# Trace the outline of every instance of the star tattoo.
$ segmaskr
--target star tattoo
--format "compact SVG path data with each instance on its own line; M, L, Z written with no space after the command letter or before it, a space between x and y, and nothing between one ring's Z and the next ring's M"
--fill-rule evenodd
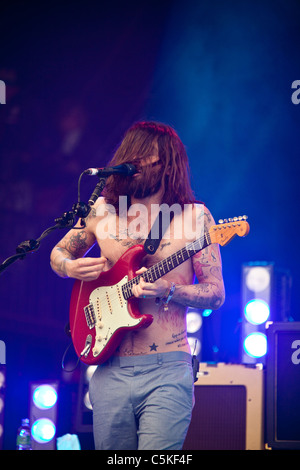
M158 345L157 346L154 342L152 345L149 345L150 349L150 351L157 351Z

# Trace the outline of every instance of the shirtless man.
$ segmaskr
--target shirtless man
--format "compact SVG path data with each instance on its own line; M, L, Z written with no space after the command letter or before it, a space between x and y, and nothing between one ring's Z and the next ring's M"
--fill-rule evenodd
M186 311L188 306L203 309L218 309L223 303L225 298L220 255L218 245L210 245L153 283L146 283L141 276L140 283L132 288L133 295L139 299L140 313L151 314L154 320L149 327L127 333L115 353L108 361L97 368L90 383L90 397L93 407L95 449L150 449L154 450L181 449L189 426L193 404L193 377L191 365L191 355L186 332ZM197 205L191 190L188 173L188 160L183 144L174 130L167 125L151 122L142 122L134 125L127 132L110 165L133 163L139 171L132 177L113 176L108 179L102 198L98 199L86 220L86 226L78 230L71 229L54 248L51 254L51 266L58 275L87 281L96 280L103 270L109 270L131 245L144 243L153 223L152 208L162 204L177 204L182 210L176 213L155 254L145 256L139 274L154 264L181 249L189 242L185 214L190 211L192 226L200 220L204 231L208 231L214 221L208 209L203 205ZM97 242L101 251L101 258L93 258L86 256L89 250ZM119 211L119 196L127 196L128 210L125 214ZM142 204L145 210L134 213L135 204ZM109 223L109 217L114 217L114 224ZM193 284L196 275L199 284ZM178 226L182 231L178 237Z

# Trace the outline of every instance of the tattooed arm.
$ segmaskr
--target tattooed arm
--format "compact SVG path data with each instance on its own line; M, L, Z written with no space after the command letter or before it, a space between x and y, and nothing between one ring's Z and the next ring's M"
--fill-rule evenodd
M193 257L193 264L195 273L199 283L190 285L181 285L176 283L175 291L172 297L172 300L183 305L203 309L210 309L214 310L219 308L224 303L225 297L225 292L222 275L221 261L219 253L219 247L212 245L199 255ZM141 278L140 283L132 287L133 294L137 297L162 297L170 290L171 282L162 278L153 283L147 283ZM141 274L147 268L141 268L136 274Z
M172 300L184 305L202 309L210 309L214 310L219 308L224 303L225 297L225 292L222 274L221 260L218 246L211 245L208 249L207 247L201 254L193 256L193 264L195 273L199 283L191 285L176 285L176 287Z
M87 281L97 279L102 270L107 259L103 257L95 258L84 257L94 245L96 241L94 234L89 228L88 222L83 230L71 229L53 249L51 253L50 260L51 268L61 277L69 277ZM90 218L95 216L94 210L93 208L90 214L86 221Z
M192 261L194 272L199 284L187 285L177 285L172 299L177 302L187 306L204 309L218 309L224 303L225 297L225 290L223 281L221 256L218 244L212 244L200 252L193 256ZM207 208L205 208L204 215L204 230L207 232L214 223L214 219Z
M172 297L172 300L182 305L204 309L217 309L224 303L225 297L225 292L222 274L222 268L220 252L218 244L212 244L197 254L193 256L192 261L193 269L199 283L190 285L181 285L176 283L175 291ZM152 284L146 282L141 278L140 283L132 288L132 291L136 297L163 297L170 288L171 283L162 277ZM208 209L206 207L202 216L204 217L204 230L208 231L210 226L214 225L214 221ZM143 268L136 273L141 274L147 268Z

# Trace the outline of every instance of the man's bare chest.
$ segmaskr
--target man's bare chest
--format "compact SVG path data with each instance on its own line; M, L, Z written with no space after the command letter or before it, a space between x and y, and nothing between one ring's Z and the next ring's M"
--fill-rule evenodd
M121 239L115 235L104 240L97 240L101 251L101 255L106 257L109 261L111 265L115 264L119 259L129 249L137 245L145 245L145 239L141 238L140 239L124 238ZM151 266L156 263L166 258L180 249L184 246L183 244L173 240L167 239L162 239L156 251L153 255L146 255L144 259L147 267Z
M132 249L135 245L144 245L152 226L153 221L141 218L122 220L117 217L117 219L106 218L106 221L97 222L97 216L94 220L94 233L102 254L108 260L106 269L110 269L125 254L128 249ZM148 268L172 255L185 247L188 240L183 236L175 236L179 233L174 230L174 222L177 218L175 216L169 225L169 229L164 231L164 235L155 253L151 255L145 255L142 261L142 266ZM192 269L191 260L187 260L180 270L183 275L189 275Z

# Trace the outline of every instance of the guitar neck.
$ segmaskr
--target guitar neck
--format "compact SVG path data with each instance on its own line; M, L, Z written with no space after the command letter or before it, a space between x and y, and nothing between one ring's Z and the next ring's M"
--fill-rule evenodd
M150 267L147 271L133 278L122 286L123 297L127 300L133 296L132 291L133 285L138 284L141 277L147 282L154 282L166 274L171 271L184 262L206 247L211 244L211 240L209 232L206 232L203 237L201 237L187 245L173 254Z

